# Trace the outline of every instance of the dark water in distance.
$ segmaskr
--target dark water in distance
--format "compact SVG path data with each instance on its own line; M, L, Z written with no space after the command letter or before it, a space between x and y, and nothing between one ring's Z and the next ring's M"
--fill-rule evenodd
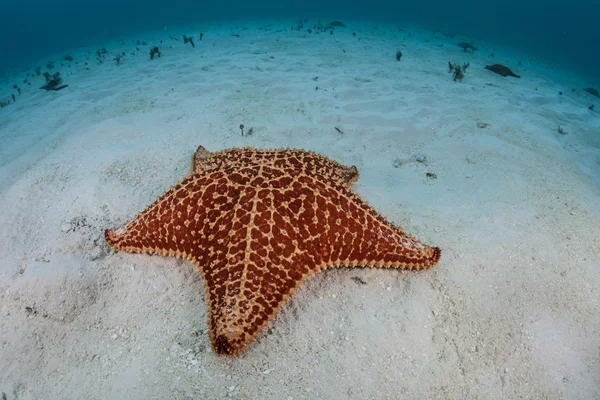
M589 81L590 86L600 86L600 0L419 0L415 1L389 0L358 1L354 0L306 0L302 1L270 0L218 0L214 1L170 0L0 0L0 74L16 67L22 67L54 52L67 51L70 47L86 45L92 40L96 42L111 36L151 29L159 29L164 26L218 19L257 19L278 17L291 19L304 18L368 19L398 24L417 24L429 29L466 35L475 40L486 40L498 45L512 47L530 56L543 58L555 64L580 74Z

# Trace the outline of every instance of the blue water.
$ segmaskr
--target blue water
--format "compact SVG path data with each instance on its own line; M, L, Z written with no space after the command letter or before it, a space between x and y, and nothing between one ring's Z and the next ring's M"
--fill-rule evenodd
M500 46L512 47L526 56L541 58L555 65L573 72L590 81L590 86L600 86L600 0L454 0L384 1L380 0L360 1L292 1L232 1L148 0L144 1L122 0L87 1L75 0L1 0L0 5L0 52L2 59L0 74L35 63L40 58L92 42L96 43L114 36L171 25L215 19L257 19L279 17L292 19L317 17L365 19L402 24L417 24L425 28L464 35L475 40L485 40Z

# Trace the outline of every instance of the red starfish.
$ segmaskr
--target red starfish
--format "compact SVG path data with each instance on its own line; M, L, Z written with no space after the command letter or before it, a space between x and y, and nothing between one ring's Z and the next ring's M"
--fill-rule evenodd
M189 259L197 265L204 279L209 310L209 335L216 353L233 355L243 351L277 314L282 305L305 279L328 267L372 267L418 269L430 268L439 261L441 249L424 245L388 221L350 190L350 185L359 177L356 167L346 167L317 154L301 150L276 150L232 149L212 154L200 146L192 159L192 173L123 227L104 232L109 245L118 250L175 256Z

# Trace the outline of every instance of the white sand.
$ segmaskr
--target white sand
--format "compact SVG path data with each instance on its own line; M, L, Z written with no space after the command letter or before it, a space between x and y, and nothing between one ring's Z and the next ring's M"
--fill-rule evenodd
M58 93L39 90L43 77L30 78L31 86L21 84L25 74L10 77L0 91L0 99L9 98L13 81L24 88L16 103L0 109L0 391L9 399L174 399L191 398L284 399L545 398L588 399L600 397L600 224L600 117L586 107L600 101L578 89L586 85L531 60L523 59L481 43L476 54L463 53L454 43L466 39L393 26L355 25L332 35L279 31L293 24L287 21L263 30L260 23L174 29L105 44L110 54L101 66L95 60L95 48L72 54L79 63L55 67L70 86ZM193 264L170 258L112 252L103 240L103 230L123 223L187 173L192 152L200 144L213 151L236 146L308 148L360 169L355 191L387 217L424 242L443 248L441 263L427 272L353 269L330 270L305 283L276 321L241 357L227 358L213 354L206 332L206 308L200 275ZM503 78L482 68L494 62L509 64L523 79ZM463 82L453 82L446 62L471 62ZM205 32L194 48L167 37ZM158 44L164 56L151 62L147 55L149 45ZM120 67L110 60L120 50L127 54ZM137 55L131 55L137 39L149 41ZM252 136L240 137L239 124L255 130ZM399 63L394 59L397 48L405 54ZM557 133L559 124L568 134Z

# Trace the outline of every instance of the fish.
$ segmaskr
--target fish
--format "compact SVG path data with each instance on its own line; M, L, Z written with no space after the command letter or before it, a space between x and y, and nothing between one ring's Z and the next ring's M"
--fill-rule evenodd
M510 68L500 64L495 64L491 65L486 65L485 68L491 71L504 77L511 76L511 77L520 78L520 76L515 74Z
M468 50L470 50L472 52L473 52L478 49L471 43L465 42L456 43L458 44L456 45L460 47L466 52Z
M583 90L592 95L600 98L600 93L594 88L585 88Z

